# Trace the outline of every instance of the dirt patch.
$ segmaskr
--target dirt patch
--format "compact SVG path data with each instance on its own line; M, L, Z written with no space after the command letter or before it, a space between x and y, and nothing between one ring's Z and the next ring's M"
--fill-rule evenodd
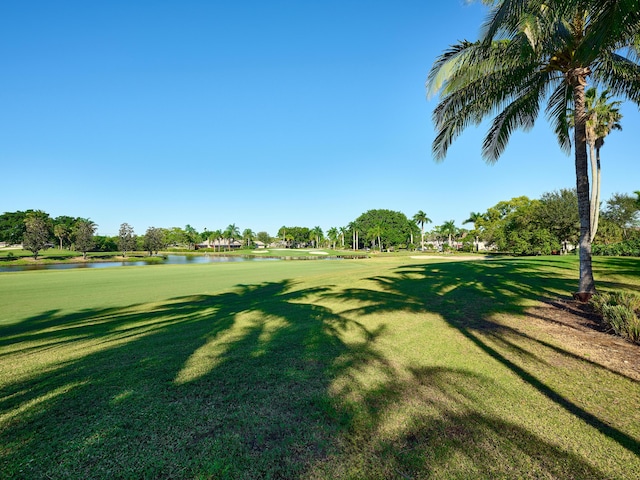
M546 333L559 340L567 351L640 382L640 346L612 334L604 331L597 316L590 305L570 300L555 300L527 310L527 316L533 321Z

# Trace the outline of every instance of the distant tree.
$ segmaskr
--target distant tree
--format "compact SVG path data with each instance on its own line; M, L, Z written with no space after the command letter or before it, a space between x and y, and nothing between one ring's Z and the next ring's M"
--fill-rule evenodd
M578 242L580 231L580 223L577 206L578 204L576 189L562 189L559 191L549 192L542 195L536 209L537 220L542 228L546 228L555 235L562 246L563 253L567 252L567 242L575 246Z
M87 253L93 249L95 245L94 237L97 226L94 222L88 219L81 219L76 224L74 232L75 240L75 248L79 251L83 253L83 259L86 259Z
M420 225L421 233L421 250L424 250L424 228L425 224L431 223L432 221L427 215L426 213L420 210L413 216L413 220L416 224Z
M549 254L553 251L561 249L561 242L552 230L553 226L541 220L540 210L541 201L522 196L514 198L508 201L502 201L487 210L479 222L484 230L485 238L501 252L506 252L518 255L526 255Z
M384 245L388 248L400 245L405 244L410 235L410 223L407 218L403 213L384 209L368 210L353 222L353 230L355 230L356 238L361 232L371 240L370 233L380 226L380 235L377 243Z
M234 241L237 238L241 237L240 231L238 227L234 224L232 224L228 225L224 232L223 231L224 238L228 240L228 247L229 251L231 249L231 245Z
M188 224L184 227L184 239L187 244L188 249L195 249L195 244L197 243L199 235L195 228Z
M352 236L352 247L355 251L359 249L359 231L357 223L355 221L349 223L347 229L351 232Z
M27 214L24 222L26 227L23 237L23 248L32 252L34 259L37 259L39 251L49 248L50 230L50 218L45 212L38 210Z
M164 245L164 233L163 229L154 227L149 227L146 231L144 238L143 247L149 253L150 257L154 252L158 253L160 249L162 249Z
M221 251L221 247L222 241L224 237L222 229L218 229L213 232L212 232L211 236L215 239L218 246L218 251L220 252Z
M127 223L122 223L119 230L118 245L119 250L122 251L123 257L126 257L128 251L132 251L136 245L136 239L133 227L132 227Z
M54 234L59 240L59 249L62 250L63 248L63 240L67 239L69 237L70 231L68 227L66 225L62 224L58 224L54 225Z
M93 239L94 245L91 250L97 252L118 252L119 248L118 244L119 238L118 236L112 236L94 235Z
M640 226L640 208L637 203L636 198L626 194L616 193L606 202L606 206L602 214L604 218L621 229L623 238L627 238L629 230Z
M474 242L475 250L479 252L479 243L480 229L479 222L483 217L482 213L478 212L471 212L468 218L462 223L464 224L473 223L474 227L472 232L474 236Z
M26 211L6 212L0 216L0 241L10 244L19 244L23 243L23 239L26 228L25 220L29 214L35 212L32 210L28 210Z
M324 238L324 234L322 228L318 226L316 226L310 231L309 235L309 239L314 243L314 248L320 248L320 241Z
M338 228L334 227L333 227L328 230L327 235L329 239L332 244L332 249L334 249L335 251L337 240L338 240L339 232Z
M247 228L242 233L243 242L246 242L246 247L250 247L256 235L255 234L251 229Z
M345 246L345 236L348 231L348 227L340 227L339 230L340 235L341 239L341 245L343 249ZM639 197L640 199L640 195L639 193Z
M383 249L382 239L383 227L382 223L376 223L371 226L367 231L367 235L368 239L372 242L372 246L375 248L376 243L381 253Z
M256 239L266 245L270 244L272 240L270 235L265 231L261 231L256 234Z
M457 234L457 228L454 220L450 220L445 222L440 226L440 230L443 235L448 238L448 243L449 247L453 246L453 240Z

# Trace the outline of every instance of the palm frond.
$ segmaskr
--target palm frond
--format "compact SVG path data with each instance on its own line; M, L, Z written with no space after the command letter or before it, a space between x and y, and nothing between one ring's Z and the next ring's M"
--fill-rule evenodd
M504 151L511 135L514 130L519 129L526 131L532 128L538 115L541 103L545 97L549 73L545 72L540 72L536 75L531 76L528 82L513 93L513 99L494 119L490 129L483 143L482 154L484 159L489 163L495 163Z
M569 132L570 128L570 121L568 113L572 107L573 97L573 88L567 83L558 78L557 86L550 96L545 111L547 117L553 127L560 147L565 153L570 154L571 150L571 141Z

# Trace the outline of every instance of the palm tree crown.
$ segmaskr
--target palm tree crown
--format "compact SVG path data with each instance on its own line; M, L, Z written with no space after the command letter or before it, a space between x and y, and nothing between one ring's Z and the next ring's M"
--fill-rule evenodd
M581 225L580 246L580 293L589 294L595 291L591 263L589 183L587 164L585 89L588 79L609 89L613 95L640 103L640 67L634 60L638 58L633 42L640 30L640 11L635 0L502 0L493 2L482 39L475 42L463 41L451 47L435 61L427 81L430 93L440 93L440 102L432 114L438 133L432 145L435 160L443 160L452 141L470 125L479 125L486 117L495 115L483 144L482 153L487 162L495 162L503 152L513 131L520 128L526 130L531 129L543 107L554 129L561 147L569 152L571 146L567 113L571 107L574 112L574 146L577 190ZM625 47L632 53L626 57L620 54Z

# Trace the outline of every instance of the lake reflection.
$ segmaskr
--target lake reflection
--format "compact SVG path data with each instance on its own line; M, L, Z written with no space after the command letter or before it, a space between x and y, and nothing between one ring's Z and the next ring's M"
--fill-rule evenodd
M241 256L199 255L168 255L165 259L159 261L157 257L149 260L123 261L90 262L78 263L51 264L29 265L0 265L0 272L11 272L41 270L60 270L86 268L106 268L126 266L141 266L156 265L179 264L196 264L230 262L259 261L274 261L281 260L281 257L263 257Z

